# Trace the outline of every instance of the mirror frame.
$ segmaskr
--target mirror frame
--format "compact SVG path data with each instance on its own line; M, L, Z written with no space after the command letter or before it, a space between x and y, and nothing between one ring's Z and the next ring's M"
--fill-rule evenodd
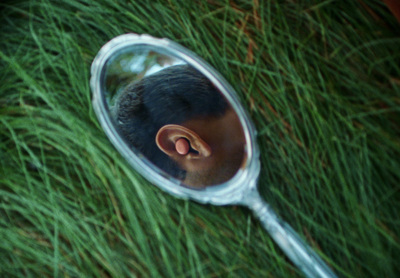
M96 115L105 133L113 145L132 167L152 183L174 196L185 199L192 199L201 203L208 203L217 205L238 204L251 189L255 189L260 170L259 151L256 139L256 131L248 115L242 106L235 91L225 79L214 69L194 53L176 43L164 38L160 39L145 34L141 35L131 33L118 36L114 38L102 47L92 63L90 85L93 95L92 103ZM208 78L219 90L224 96L237 114L243 127L246 140L246 159L245 166L238 170L234 177L227 182L198 189L187 187L180 180L173 178L155 166L138 152L130 148L118 133L112 121L105 97L103 85L108 61L113 58L115 54L130 48L134 48L148 46L160 52L182 60L195 68Z

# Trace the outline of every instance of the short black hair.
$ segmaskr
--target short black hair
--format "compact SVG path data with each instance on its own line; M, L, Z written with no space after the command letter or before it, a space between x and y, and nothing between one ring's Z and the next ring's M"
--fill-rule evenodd
M178 65L168 67L156 73L143 78L128 85L118 97L113 108L113 112L117 126L117 128L126 142L142 153L148 159L158 167L178 179L184 179L185 175L185 171L179 167L172 159L158 148L155 141L156 134L162 126L169 124L181 124L187 120L209 116L219 117L224 115L229 105L224 97L221 93L211 82L208 78L194 68L188 65Z

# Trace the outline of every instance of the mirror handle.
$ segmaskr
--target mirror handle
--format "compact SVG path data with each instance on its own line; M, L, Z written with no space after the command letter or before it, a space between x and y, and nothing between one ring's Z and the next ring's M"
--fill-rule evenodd
M337 277L335 274L315 252L310 246L306 244L292 228L288 224L281 220L265 201L264 201L256 190L251 190L242 201L243 204L249 207L260 220L265 229L266 229L274 240L295 265L308 277Z

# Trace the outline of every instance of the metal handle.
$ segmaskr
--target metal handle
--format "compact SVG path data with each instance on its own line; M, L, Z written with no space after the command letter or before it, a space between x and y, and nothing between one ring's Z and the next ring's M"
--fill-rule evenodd
M270 207L260 196L256 190L253 191L243 199L243 204L249 207L260 220L265 229L269 232L271 236L284 252L299 269L308 277L337 277L334 273L322 260L298 235L288 224L278 218L278 217Z

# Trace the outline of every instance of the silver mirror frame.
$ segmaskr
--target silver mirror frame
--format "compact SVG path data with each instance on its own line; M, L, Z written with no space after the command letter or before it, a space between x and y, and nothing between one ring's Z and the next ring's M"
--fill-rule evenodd
M256 140L256 131L248 115L241 105L236 93L226 80L214 69L194 53L179 45L167 39L161 39L146 35L131 34L117 36L103 46L92 63L90 84L93 95L92 104L97 117L105 133L114 146L133 168L151 182L172 195L185 199L191 199L201 203L207 203L218 205L238 204L242 202L246 194L256 188L260 170L259 149ZM144 157L130 148L119 135L112 122L109 109L106 104L103 86L107 62L116 54L125 49L139 47L146 46L184 61L198 70L212 82L226 98L236 112L243 127L246 140L246 152L247 156L245 166L237 172L232 179L222 184L205 187L204 189L194 189L182 185L181 181L169 176L160 170Z
M298 268L308 277L336 277L335 273L325 263L311 247L286 223L280 219L266 202L262 199L257 190L257 182L260 170L259 150L256 141L256 132L248 116L242 107L234 90L222 76L198 56L181 46L167 39L158 39L147 35L125 34L115 38L103 46L94 60L91 69L91 78L90 83L93 94L93 106L100 123L111 142L130 165L151 182L167 192L177 197L194 200L201 203L208 203L216 205L227 205L237 204L246 206L252 210L275 241ZM239 170L232 179L222 184L210 186L200 189L194 189L184 186L181 181L173 178L163 172L136 151L130 148L118 134L111 120L102 86L104 82L107 62L116 54L125 49L133 48L147 46L160 52L182 60L195 68L207 77L220 91L226 98L236 112L243 127L246 141L247 157L244 168Z

